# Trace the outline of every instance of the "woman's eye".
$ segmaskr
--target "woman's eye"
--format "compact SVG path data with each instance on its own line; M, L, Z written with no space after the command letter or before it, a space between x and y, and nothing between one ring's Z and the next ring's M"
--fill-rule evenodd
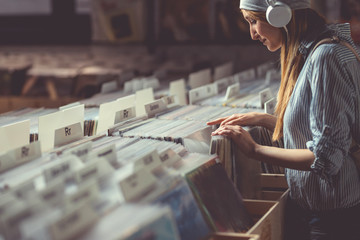
M250 19L249 22L251 24L255 24L256 22L256 20L252 19Z

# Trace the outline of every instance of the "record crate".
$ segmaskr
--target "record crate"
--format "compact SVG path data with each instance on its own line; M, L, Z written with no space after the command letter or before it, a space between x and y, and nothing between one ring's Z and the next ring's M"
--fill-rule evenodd
M283 194L285 193L288 188L288 185L285 178L284 174L263 173L261 173L260 176L260 186L261 186L259 198L263 200L276 200L280 199Z
M254 220L254 225L245 233L225 233L219 232L214 234L209 240L283 240L284 214L284 209L288 193L288 189L287 191L283 192L279 199L275 201L273 200L244 199L244 204Z
M13 96L9 96L7 97L0 97L0 113L2 113L10 111L28 107L29 108L39 108L43 107L48 108L57 108L64 105L78 101L80 99L69 97L63 97L56 99L51 99L47 97L29 97Z

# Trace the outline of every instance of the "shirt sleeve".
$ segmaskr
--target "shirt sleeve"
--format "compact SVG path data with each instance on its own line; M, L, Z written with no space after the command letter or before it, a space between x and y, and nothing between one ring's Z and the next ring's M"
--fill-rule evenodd
M350 126L354 121L354 101L355 97L354 86L350 78L345 65L332 47L335 44L325 44L318 47L311 57L310 68L307 75L312 93L312 98L310 108L310 125L313 139L306 143L308 149L314 153L315 159L311 167L312 171L319 175L330 182L339 171L348 152L351 140Z

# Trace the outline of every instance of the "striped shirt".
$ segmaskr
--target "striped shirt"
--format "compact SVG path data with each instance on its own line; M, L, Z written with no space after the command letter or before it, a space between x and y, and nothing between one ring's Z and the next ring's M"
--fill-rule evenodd
M284 147L290 149L308 149L314 153L315 159L310 171L302 171L290 169L284 170L290 190L290 196L301 206L309 210L318 211L352 207L360 203L360 175L353 161L348 152L353 136L360 142L360 64L352 52L346 47L340 44L322 44L310 55L311 49L317 43L312 40L303 40L299 49L306 59L304 66L299 76L285 113L283 133L284 137ZM356 48L351 38L349 24L328 25L325 30L331 34L335 33L339 38L348 42ZM319 31L316 36L311 36L307 39L315 39L320 35Z

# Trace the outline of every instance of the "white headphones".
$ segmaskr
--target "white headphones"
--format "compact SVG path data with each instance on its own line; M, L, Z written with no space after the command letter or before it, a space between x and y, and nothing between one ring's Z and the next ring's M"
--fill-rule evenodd
M266 12L266 16L268 23L275 27L279 28L284 27L290 22L292 16L292 12L290 7L286 4L275 0L266 0L269 5Z

